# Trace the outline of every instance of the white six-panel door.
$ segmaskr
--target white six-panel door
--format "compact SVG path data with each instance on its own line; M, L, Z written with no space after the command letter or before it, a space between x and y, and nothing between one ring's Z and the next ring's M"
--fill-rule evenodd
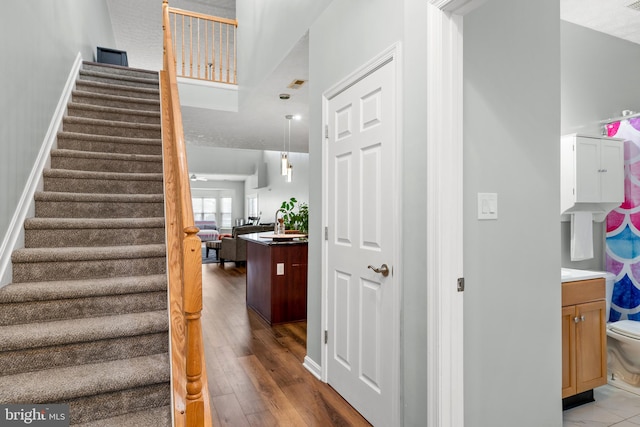
M327 312L327 382L375 426L396 425L394 403L399 400L397 387L399 322L393 317L398 315L393 272L397 221L394 190L396 145L396 111L395 62L389 60L327 101L326 113L328 132L326 153L327 169L327 218L328 234L326 252ZM387 275L383 274L384 266L389 270Z

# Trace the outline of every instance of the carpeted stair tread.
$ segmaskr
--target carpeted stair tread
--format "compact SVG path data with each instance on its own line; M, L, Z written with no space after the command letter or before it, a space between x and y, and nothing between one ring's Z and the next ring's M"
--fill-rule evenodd
M159 97L159 88L145 88L120 85L113 83L105 83L79 79L76 82L76 87L81 89L90 91L94 90L99 91L103 89L110 90L114 90L118 92L122 92L121 96L150 98L151 97L155 98Z
M134 313L130 313L107 316L83 318L81 322L77 319L70 319L2 326L0 328L0 351L9 351L99 340L110 339L119 337L149 334L167 331L168 327L167 311L163 310Z
M161 194L118 194L96 193L79 193L57 192L38 192L34 195L36 201L78 202L97 202L120 203L163 203L165 197Z
M78 90L73 90L71 100L75 102L86 104L124 108L130 109L135 107L139 111L160 111L160 100L152 98L135 98L135 97L101 93Z
M127 154L162 154L162 143L160 138L140 138L124 137L67 132L66 131L57 133L58 148L63 149L69 149L83 151L109 152Z
M83 61L83 70L91 71L95 71L113 74L129 76L135 76L143 78L159 80L159 73L156 71L147 70L133 67L87 61Z
M138 218L35 218L27 219L24 224L25 234L25 248L80 247L113 246L157 244L165 242L165 235L164 218L160 217L152 218Z
M122 85L116 85L107 83L95 82L84 80L76 80L76 90L113 95L128 97L132 99L148 99L159 100L159 89L151 89L134 87Z
M58 178L83 179L106 180L110 180L114 181L118 180L135 181L157 181L161 182L163 179L163 173L146 173L140 172L136 173L124 172L111 172L89 171L66 169L45 169L43 174L45 177ZM69 150L64 150L68 152Z
M79 72L79 79L84 80L89 80L106 82L110 82L114 81L118 84L145 87L152 86L158 87L158 78L149 78L140 76L136 76L124 74L115 74L117 73L81 69Z
M129 228L151 228L164 227L164 218L94 218L30 218L25 221L24 226L25 230L45 229L71 229L86 228L90 229Z
M148 409L122 415L115 417L102 419L73 425L77 427L171 427L171 406L167 405L161 407Z
M60 131L56 137L60 140L79 140L88 142L109 143L118 143L136 145L147 145L155 147L162 147L162 140L159 138L138 138L89 134L72 132ZM77 151L83 151L82 149Z
M98 160L108 160L131 161L149 162L162 163L162 155L152 155L130 154L113 153L103 152L92 152L76 150L60 149L54 149L50 152L52 157L68 157Z
M13 264L20 263L53 262L70 262L104 260L114 260L157 257L162 257L166 255L166 246L163 244L151 244L147 245L108 246L102 247L92 247L90 251L83 247L41 248L25 248L15 250L12 255L12 260Z
M14 303L63 299L113 295L123 295L137 293L167 291L167 279L165 274L159 275L133 276L106 278L96 278L81 280L73 280L13 283L3 287L0 293L0 303Z
M149 356L67 367L35 372L17 374L0 377L0 402L27 402L31 403L52 402L62 402L80 397L96 395L153 384L168 383L170 375L169 358L167 353Z
M121 128L136 129L140 129L152 131L161 131L161 124L137 123L133 123L121 121L111 121L80 117L68 116L64 118L64 124L75 124L85 126L91 125L104 126L115 129Z
M125 122L135 122L142 123L159 124L161 117L159 111L147 111L135 109L121 108L71 102L67 106L69 116L99 119L104 120L111 120Z

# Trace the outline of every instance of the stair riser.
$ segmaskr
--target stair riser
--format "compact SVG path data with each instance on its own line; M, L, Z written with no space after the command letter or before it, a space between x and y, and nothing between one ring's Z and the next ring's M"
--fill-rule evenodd
M148 129L144 127L140 128L125 126L119 126L115 125L111 122L105 121L104 124L82 123L75 123L64 120L63 123L63 127L64 131L70 132L120 137L139 138L161 139L161 132L160 128L156 128Z
M127 89L129 88L124 88L108 86L98 86L87 82L77 81L76 88L78 90L94 93L107 94L134 98L158 100L160 95L156 92L149 92L137 90L135 88Z
M166 303L167 297L166 292L148 292L144 293L113 295L45 301L33 301L0 305L0 326L26 323L112 315L116 314L135 313L166 309Z
M158 80L159 76L157 72L149 72L128 68L120 68L106 67L98 65L94 65L86 63L82 65L82 70L93 71L112 74L115 76L123 76L139 78L152 79Z
M166 257L150 257L149 258L90 260L83 261L39 262L13 263L13 283L47 280L74 280L81 279L115 277L161 274L166 273Z
M110 84L115 85L134 87L139 88L154 89L158 89L158 81L143 82L141 81L133 81L120 78L117 76L112 77L108 76L103 76L89 75L81 73L79 77L79 81L90 81Z
M94 152L107 152L121 154L162 155L162 147L159 140L157 145L145 144L138 144L124 140L120 142L93 141L62 137L59 136L57 142L58 148L63 149Z
M157 203L142 203L138 202L124 203L96 202L40 201L36 201L35 204L36 217L47 218L131 218L164 217L164 204L159 202Z
M166 382L107 394L102 394L75 399L69 402L69 408L71 424L75 424L105 418L112 417L116 415L161 406L170 405L170 383Z
M130 181L110 180L88 179L60 178L62 177L44 177L44 191L61 192L86 193L119 194L161 194L163 191L163 185L162 181Z
M168 336L166 332L127 337L122 337L113 339L63 345L41 348L18 350L0 353L0 371L5 375L76 365L129 358L168 352Z
M160 111L160 103L139 102L136 98L131 98L127 100L112 99L107 97L85 96L84 94L74 93L71 100L75 103L87 104L107 107L124 108L133 110L156 111Z
M158 228L137 228L109 229L32 229L25 230L25 248L51 247L80 247L103 246L132 245L157 244L165 243L165 231L163 227Z
M109 159L100 159L90 158L70 157L57 155L51 157L51 169L60 169L82 171L109 172L136 173L162 173L163 170L162 161L145 161L131 160Z
M74 105L73 106L69 106L68 111L69 116L96 119L117 121L135 123L160 124L161 121L159 113L151 115L149 114L137 114L133 111L127 112L117 112L97 110L84 108L82 106Z

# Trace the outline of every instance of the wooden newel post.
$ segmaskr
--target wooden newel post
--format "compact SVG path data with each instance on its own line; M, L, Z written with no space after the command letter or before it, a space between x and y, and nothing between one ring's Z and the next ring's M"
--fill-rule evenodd
M186 328L186 374L187 378L186 413L186 427L202 426L204 422L204 405L202 391L202 354L203 350L201 321L202 299L201 241L196 234L200 230L194 226L185 227L184 250L184 305Z

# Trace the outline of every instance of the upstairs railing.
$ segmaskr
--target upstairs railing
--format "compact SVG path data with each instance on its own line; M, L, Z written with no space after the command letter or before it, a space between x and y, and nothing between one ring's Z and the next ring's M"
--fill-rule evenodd
M160 73L165 202L171 335L172 384L174 423L175 427L211 427L211 418L205 364L201 322L202 298L201 242L197 234L198 230L194 223L183 129L171 39L171 29L169 25L169 9L167 0L163 0L163 21L164 39L163 69Z
M231 84L237 84L237 75L236 42L237 24L236 20L221 18L169 7L170 22L172 35L173 50L175 54L174 65L178 76Z

